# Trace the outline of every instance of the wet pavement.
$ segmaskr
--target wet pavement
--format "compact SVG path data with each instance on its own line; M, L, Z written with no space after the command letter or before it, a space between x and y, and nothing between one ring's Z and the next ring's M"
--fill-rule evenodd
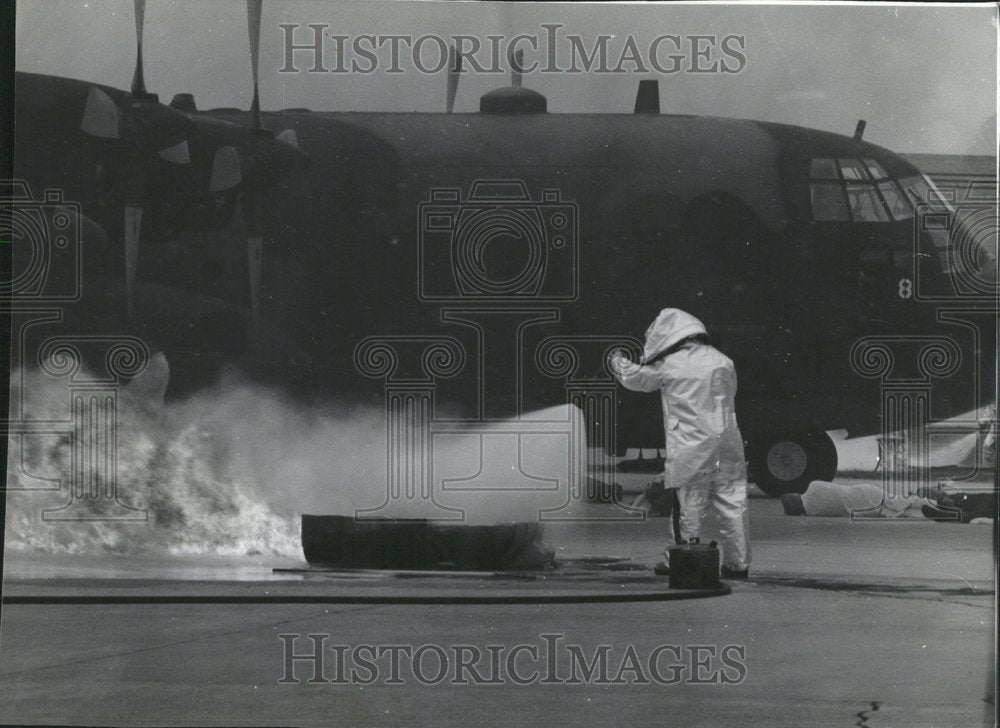
M713 725L962 726L992 725L992 705L983 700L992 681L994 588L991 526L785 517L777 500L752 498L751 511L754 561L749 582L731 582L731 594L675 601L628 600L629 596L669 591L650 569L663 547L661 519L637 523L560 523L547 526L546 542L555 549L561 567L545 574L498 575L376 572L322 573L297 560L260 557L178 558L7 556L0 661L0 720L4 723L226 725L527 725ZM608 598L549 600L534 597L598 594ZM584 512L605 517L613 507L590 505ZM513 594L526 599L502 603Z

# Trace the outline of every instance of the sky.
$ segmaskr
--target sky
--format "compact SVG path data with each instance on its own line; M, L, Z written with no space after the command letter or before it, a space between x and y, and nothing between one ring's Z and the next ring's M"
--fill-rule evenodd
M402 111L443 111L446 101L446 73L421 73L404 53L401 73L389 73L388 45L383 46L378 68L370 73L307 73L309 54L295 55L299 73L280 73L285 60L285 23L298 24L296 43L309 39L308 23L327 24L329 33L350 36L396 34L475 35L486 45L486 35L526 33L540 37L540 53L526 49L525 63L544 60L545 24L560 23L560 35L575 34L590 48L601 34L610 35L609 54L616 62L629 36L644 54L656 36L668 34L682 37L683 66L692 62L688 35L741 36L746 61L739 73L642 72L626 63L626 73L527 73L523 84L546 94L550 113L631 111L639 79L659 78L663 112L738 117L780 122L851 134L858 119L867 120L866 139L898 152L996 154L997 6L993 3L962 5L821 4L815 5L604 3L509 3L414 0L370 0L366 2L323 2L315 0L264 0L259 71L263 109L306 107L316 110ZM144 37L146 85L166 102L177 92L192 92L199 107L249 106L252 90L244 0L147 0ZM78 78L128 89L135 57L133 0L20 0L17 10L17 70ZM507 83L505 76L473 72L462 74L455 111L477 111L480 94ZM334 42L325 40L329 67L334 65ZM426 46L428 63L434 65L434 46ZM565 40L558 53L569 53Z

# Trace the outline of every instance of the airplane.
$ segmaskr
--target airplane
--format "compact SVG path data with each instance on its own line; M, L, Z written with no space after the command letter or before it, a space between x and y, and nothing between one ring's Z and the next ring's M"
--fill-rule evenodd
M881 432L883 381L859 373L852 348L865 337L945 337L960 351L989 350L990 332L938 319L939 303L955 297L955 257L947 234L918 226L924 212L948 212L930 180L901 156L864 140L862 120L852 136L770 122L662 113L657 82L641 80L633 114L548 113L545 96L523 85L520 57L510 57L511 85L483 95L478 113L454 113L463 59L451 49L446 109L440 113L261 111L257 88L261 0L247 0L254 98L251 109L198 109L189 93L164 104L144 87L142 53L143 0L136 0L137 61L131 90L24 72L16 73L15 174L33 194L55 189L81 209L79 255L49 250L50 279L64 282L82 270L82 293L54 323L29 330L19 356L30 358L52 331L133 334L168 355L172 397L209 385L227 365L309 401L328 400L345 409L382 405L385 383L360 370L357 352L372 337L436 337L457 343L466 361L461 373L434 381L436 404L450 416L489 420L565 402L569 384L539 365L541 349L563 340L579 346L578 376L607 392L606 355L616 345L637 352L646 326L665 305L685 309L705 321L714 344L734 360L739 376L738 413L754 481L767 493L803 492L810 481L834 477L837 451L826 431L846 428L853 435ZM616 388L613 419L590 432L611 452L663 446L659 401ZM967 360L934 382L933 418L969 410L977 404L968 384L990 365ZM34 263L15 246L15 276ZM898 363L897 379L918 376L915 363ZM45 224L62 208L56 201Z

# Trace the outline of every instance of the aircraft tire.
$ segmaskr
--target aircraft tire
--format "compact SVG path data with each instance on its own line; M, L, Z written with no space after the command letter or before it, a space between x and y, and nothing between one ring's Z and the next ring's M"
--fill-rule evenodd
M764 438L750 444L747 454L750 466L750 479L769 496L776 497L789 493L803 494L811 481L818 480L832 480L836 473L838 457L835 445L825 432L815 433L784 433Z

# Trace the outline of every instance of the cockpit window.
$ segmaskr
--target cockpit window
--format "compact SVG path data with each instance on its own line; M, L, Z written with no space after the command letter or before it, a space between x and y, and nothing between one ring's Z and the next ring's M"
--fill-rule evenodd
M817 158L812 160L811 159L810 176L813 179L826 179L835 180L839 179L836 167L833 159Z
M814 219L818 221L848 221L850 218L843 188L839 183L812 183L811 188L811 194Z
M911 205L905 196L900 191L895 182L890 180L879 183L878 188L889 209L892 218L897 221L912 218L913 214Z
M872 158L859 159L843 158L815 158L810 161L811 196L814 221L849 221L868 223L878 223L911 219L918 198L924 199L929 191L926 181L921 177L906 178L898 183L892 180L881 163Z
M869 172L874 179L878 180L883 179L887 179L888 175L884 169L876 160L868 158L869 159L865 159L865 163Z
M910 199L913 205L928 202L929 194L928 196L929 188L922 177L916 176L905 178L900 180L901 185Z
M865 180L866 176L863 168L859 160L849 159L839 159L839 165L842 173L845 180L850 181L858 181Z
M848 184L847 189L847 194L853 219L858 222L887 222L889 218L880 200L876 194L873 186L865 184L861 185Z

